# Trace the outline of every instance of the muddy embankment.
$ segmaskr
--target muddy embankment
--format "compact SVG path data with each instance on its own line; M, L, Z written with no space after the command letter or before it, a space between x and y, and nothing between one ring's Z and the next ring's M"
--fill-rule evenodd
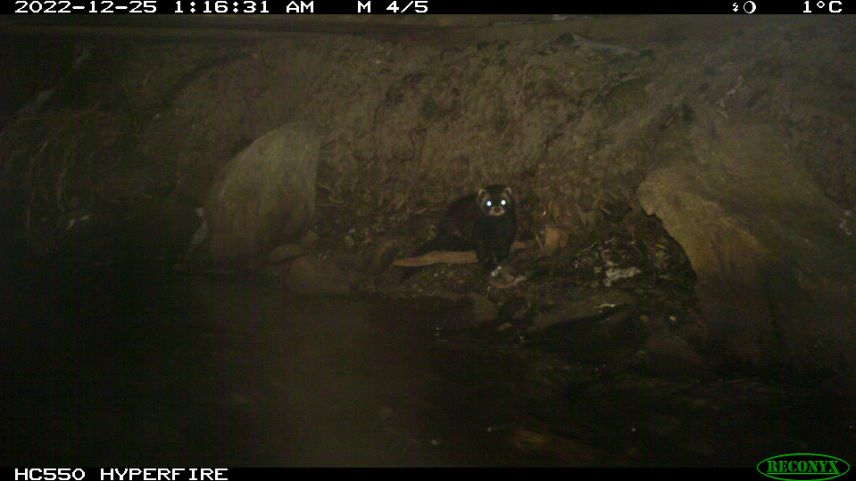
M468 304L474 319L496 322L510 338L531 336L580 319L599 319L605 332L635 331L656 362L626 353L626 363L702 365L697 353L713 353L733 364L788 373L856 378L856 278L856 218L856 123L856 36L850 19L744 21L649 18L577 19L424 32L373 35L309 34L272 39L265 36L226 43L106 42L93 39L77 43L74 60L46 99L37 96L6 124L1 141L10 250L73 265L159 262L185 269L245 268L281 276L296 290L379 293L398 297L432 295ZM467 265L434 265L404 279L403 269L387 265L427 239L441 209L451 200L489 182L512 185L518 197L522 248L508 265L527 280L509 289L493 289Z

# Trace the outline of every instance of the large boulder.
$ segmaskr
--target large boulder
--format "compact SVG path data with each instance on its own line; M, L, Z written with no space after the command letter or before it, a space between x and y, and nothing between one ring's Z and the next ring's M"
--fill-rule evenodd
M846 213L829 200L796 162L776 134L766 128L712 123L688 131L686 158L673 160L651 173L638 190L638 198L645 211L660 218L668 232L683 246L697 275L696 291L713 340L734 360L758 368L786 368L786 372L806 374L835 373L846 378L852 387L856 378L856 239L841 228Z
M315 209L317 164L319 156L320 138L313 128L302 122L285 125L262 136L241 152L227 164L209 191L206 203L210 242L211 260L223 262L241 261L254 256L265 255L274 247L287 241L298 239L313 219Z

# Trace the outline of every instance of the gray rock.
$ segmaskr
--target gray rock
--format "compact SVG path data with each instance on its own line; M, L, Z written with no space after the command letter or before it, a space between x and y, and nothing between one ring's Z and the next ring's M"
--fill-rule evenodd
M532 338L551 351L562 352L571 360L589 363L603 363L608 359L612 369L622 363L628 352L638 345L632 321L633 315L636 311L636 299L629 294L618 290L612 289L586 293L582 296L562 304L554 312L538 314L529 330L537 335Z
M277 264L285 262L304 255L307 251L299 244L284 244L272 250L268 256L268 262L272 264Z
M851 388L856 388L856 268L856 242L838 227L844 214L800 168L774 133L761 127L722 123L700 126L687 135L692 146L685 155L696 156L653 171L640 187L637 197L647 213L658 216L671 236L684 248L698 279L695 287L713 342L723 347L726 354L759 367L786 365L804 373L826 372L843 374Z
M349 293L350 289L348 276L330 261L308 255L296 259L292 264L286 278L286 285L291 291L307 295L341 295Z
M491 322L497 318L498 312L496 305L487 298L483 296L475 294L471 294L469 297L472 302L473 319L478 323Z
M262 136L241 152L227 164L209 191L205 208L208 215L211 258L215 261L238 261L267 252L281 242L299 239L315 215L316 177L320 145L319 136L306 124L296 123L285 125Z
M553 312L539 314L533 322L532 331L542 331L561 323L572 323L579 320L590 319L606 315L624 306L635 305L636 301L634 297L624 291L612 289L589 294L585 297L573 300Z
M360 265L360 270L366 274L377 275L385 271L393 262L399 251L398 245L393 240L389 240L383 242L374 248L364 253Z
M545 225L542 235L538 237L537 242L541 257L547 257L553 255L557 250L564 246L567 242L567 234L555 226L549 225Z
M676 334L686 340L692 345L699 348L706 346L709 340L709 335L707 327L703 322L691 322L678 327L675 331Z
M306 247L310 247L317 241L319 237L317 233L313 230L307 230L305 234L301 238L299 242L302 246Z
M203 243L208 240L208 226L205 212L203 207L196 207L195 212L201 223L194 233L190 243L190 249L194 249Z
M683 339L664 329L654 333L646 339L645 348L646 358L649 369L658 374L675 375L695 375L703 369L704 362L700 355Z

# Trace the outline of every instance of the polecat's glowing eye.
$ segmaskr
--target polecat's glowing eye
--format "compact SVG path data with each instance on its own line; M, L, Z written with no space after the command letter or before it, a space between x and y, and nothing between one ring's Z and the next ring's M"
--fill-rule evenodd
M487 202L486 200L486 205L487 207L491 207L492 205L492 203L489 199Z
M506 200L502 199L504 200L501 200L501 205L505 206L506 204Z

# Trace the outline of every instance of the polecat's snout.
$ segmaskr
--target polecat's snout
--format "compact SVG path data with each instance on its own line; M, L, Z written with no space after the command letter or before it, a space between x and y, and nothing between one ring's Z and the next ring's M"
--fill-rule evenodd
M505 214L505 210L503 206L498 204L494 204L494 205L490 207L489 214L491 216L501 216Z

